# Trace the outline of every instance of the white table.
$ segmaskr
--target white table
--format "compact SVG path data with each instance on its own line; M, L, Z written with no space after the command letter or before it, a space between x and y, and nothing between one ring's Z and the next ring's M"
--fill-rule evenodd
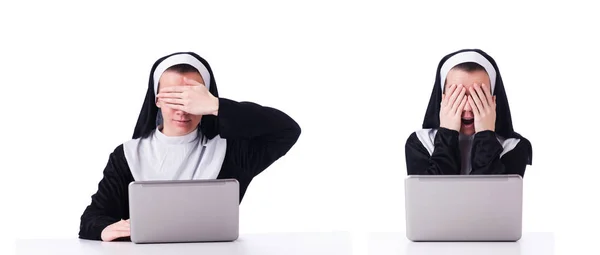
M412 242L407 239L404 233L371 233L368 237L368 245L369 255L384 255L391 254L398 255L402 254L411 255L455 255L534 255L554 255L554 235L551 233L523 233L522 239L517 242Z
M39 239L17 240L17 255L42 255L49 254L64 255L79 254L94 255L98 254L149 255L167 254L182 255L192 254L197 255L201 254L212 255L225 255L229 254L244 255L261 254L259 255L282 254L290 255L298 254L352 255L351 235L343 232L334 232L332 233L283 233L261 234L240 234L239 240L232 242L206 243L183 243L161 244L136 244L129 242L107 242L72 239Z

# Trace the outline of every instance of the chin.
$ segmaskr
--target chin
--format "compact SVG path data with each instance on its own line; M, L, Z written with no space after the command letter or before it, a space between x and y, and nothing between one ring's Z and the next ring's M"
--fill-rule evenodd
M180 125L174 124L169 126L169 130L171 130L179 135L183 135L188 133L192 131L194 128L190 126L186 125Z
M474 134L475 134L475 130L469 129L471 130L461 130L461 133L465 135L470 136Z
M191 127L180 127L177 129L179 133L183 134L187 134L193 131L195 129Z

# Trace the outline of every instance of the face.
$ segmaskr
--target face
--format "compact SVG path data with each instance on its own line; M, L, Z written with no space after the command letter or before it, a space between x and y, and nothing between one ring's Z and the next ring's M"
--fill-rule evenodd
M490 80L488 74L483 70L468 72L462 70L456 69L451 69L448 73L446 79L446 84L444 90L445 92L449 85L456 84L461 84L465 87L466 91L466 95L470 95L469 89L476 83L480 85L486 83L484 84L490 85ZM473 112L469 104L467 103L464 108L461 117L461 127L460 132L466 135L473 135L475 132L474 121L474 117Z
M200 123L202 116L189 114L180 110L175 110L169 107L164 106L163 102L157 102L157 107L161 109L163 121L162 133L168 136L180 136L188 134L194 130ZM200 74L195 72L183 73L183 74L166 70L162 75L159 81L159 85L158 92L160 92L161 88L184 85L183 78L192 79L203 84L204 82Z

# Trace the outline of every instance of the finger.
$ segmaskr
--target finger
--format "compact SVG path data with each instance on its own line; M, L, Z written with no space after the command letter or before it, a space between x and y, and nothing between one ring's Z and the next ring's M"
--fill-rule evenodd
M449 86L443 95L443 99L442 103L443 105L447 105L448 103L448 97L452 94L456 87L456 84L453 84Z
M130 231L115 231L113 230L106 234L106 238L102 238L104 241L109 242L114 240L118 238L130 236Z
M130 231L130 226L128 225L124 225L122 226L116 226L111 230L114 231Z
M186 77L184 77L184 84L190 85L201 86L205 86L205 85L193 79L190 79Z
M462 89L462 85L458 85L455 90L454 90L447 103L451 105L449 106L453 106L458 96Z
M174 104L180 105L184 105L184 101L183 99L169 98L160 98L159 101L160 102Z
M480 114L483 110L484 110L483 105L476 91L475 86L471 87L471 96L473 101L474 101L476 108Z
M494 101L492 97L493 97L492 95L491 88L486 84L482 84L482 88L486 96L487 102L490 107Z
M445 94L447 98L453 94L453 93L456 89L458 85L457 84L453 84L449 86Z
M110 233L130 233L130 229L128 226L127 228L113 229L110 230Z
M182 98L184 93L182 92L162 92L156 95L158 96L156 97L161 98Z
M184 111L186 111L186 107L182 105L174 104L170 103L166 103L163 105L172 109Z
M114 231L112 235L114 238L115 239L117 238L130 236L130 231L128 230L126 231Z
M462 102L466 91L464 87L463 87L459 89L461 90L460 91L458 96L454 102L451 109L453 113L457 111L459 107L459 106Z
M478 97L481 103L484 108L480 108L480 111L489 108L489 103L485 94L482 89L481 85L476 85L472 86L474 87Z
M124 222L119 222L119 223L111 227L112 230L126 230L126 231L130 230L130 224L126 222L122 221Z
M459 115L461 115L463 110L465 107L465 106L468 102L468 97L466 96L464 96L461 101L460 106L459 104L457 111L456 109L456 114Z
M162 93L167 92L182 92L190 90L192 88L189 86L172 86L168 87L160 88L160 92Z
M473 113L477 119L478 117L479 119L479 111L476 106L476 105L472 96L468 96L468 103L469 103L471 108L472 108Z

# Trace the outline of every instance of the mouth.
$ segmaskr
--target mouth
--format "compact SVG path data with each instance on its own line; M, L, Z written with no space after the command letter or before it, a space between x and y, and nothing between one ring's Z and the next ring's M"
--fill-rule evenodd
M180 123L187 123L191 121L192 120L174 120L175 122Z
M474 119L472 118L468 119L462 118L461 120L463 125L468 126L473 124L474 123Z

